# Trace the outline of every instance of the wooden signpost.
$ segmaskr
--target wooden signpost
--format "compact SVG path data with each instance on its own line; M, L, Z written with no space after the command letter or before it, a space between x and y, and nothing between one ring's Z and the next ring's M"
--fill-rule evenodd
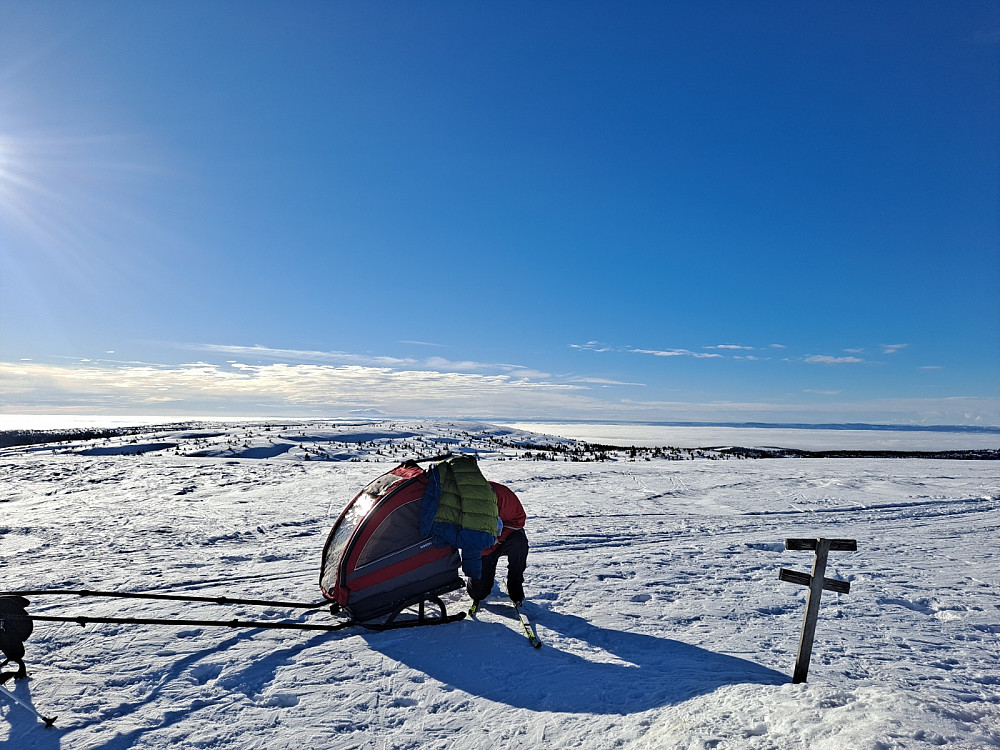
M857 551L856 539L819 539L785 539L785 550L815 550L815 559L811 575L782 568L779 573L779 580L809 586L806 602L806 611L801 634L799 648L793 676L793 683L798 684L806 681L818 617L820 602L823 589L846 594L850 591L850 582L825 577L829 551Z

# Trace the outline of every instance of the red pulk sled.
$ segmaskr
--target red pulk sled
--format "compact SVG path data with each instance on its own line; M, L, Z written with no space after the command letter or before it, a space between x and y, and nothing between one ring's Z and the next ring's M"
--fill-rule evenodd
M388 623L392 623L403 609L431 602L439 605L444 620L461 619L461 615L447 616L438 595L460 589L464 584L458 573L460 558L456 548L435 546L430 536L421 535L419 520L421 501L428 484L428 475L414 462L406 462L380 477L363 489L347 506L332 529L323 552L320 585L324 595L348 612L354 621L365 621L389 614Z

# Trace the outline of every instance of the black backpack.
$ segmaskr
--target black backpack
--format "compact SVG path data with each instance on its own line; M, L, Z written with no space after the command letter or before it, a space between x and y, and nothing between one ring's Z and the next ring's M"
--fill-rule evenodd
M7 658L0 664L0 668L11 662L15 663L19 668L17 672L0 673L0 684L12 677L19 679L26 677L27 673L23 658L25 654L24 641L31 635L33 628L33 622L28 615L25 609L30 602L21 596L0 596L0 651Z

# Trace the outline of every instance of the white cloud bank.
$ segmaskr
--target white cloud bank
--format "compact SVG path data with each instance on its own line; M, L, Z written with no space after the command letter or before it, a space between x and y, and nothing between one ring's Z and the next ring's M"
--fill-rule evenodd
M21 361L0 363L0 412L11 414L201 414L207 416L314 416L341 417L362 410L375 410L393 416L501 419L612 420L643 422L672 421L865 422L907 424L953 424L1000 425L1000 398L887 399L853 403L831 400L798 404L625 400L608 394L610 385L639 385L576 377L562 381L521 368L495 374L355 364L201 362L173 365L97 361L53 364Z

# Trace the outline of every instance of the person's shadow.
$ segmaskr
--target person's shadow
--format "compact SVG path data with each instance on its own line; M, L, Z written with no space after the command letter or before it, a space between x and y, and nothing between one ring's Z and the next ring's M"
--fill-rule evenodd
M790 682L790 677L757 663L670 639L598 627L582 618L532 606L529 612L544 643L553 631L574 642L573 654L547 643L537 650L531 648L510 605L485 601L480 608L480 620L423 629L364 635L370 647L445 684L514 707L570 713L626 714L679 703L729 684L781 684Z

